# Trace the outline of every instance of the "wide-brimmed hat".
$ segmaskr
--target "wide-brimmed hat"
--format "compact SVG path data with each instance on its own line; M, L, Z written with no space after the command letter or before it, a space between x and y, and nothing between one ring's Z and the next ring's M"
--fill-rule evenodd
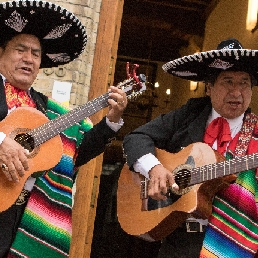
M205 81L211 75L218 72L223 71L229 70L236 71L244 71L254 76L255 79L258 80L258 50L244 49L239 41L235 39L231 38L223 41L219 44L216 50L209 51L197 53L179 58L174 60L167 63L162 66L163 70L173 75L181 78L190 80L195 81Z
M26 0L24 1L13 1L0 3L0 30L1 34L0 41L0 46L6 43L6 41L19 34L31 34L36 36L40 40L42 48L42 55L41 68L47 68L54 67L68 63L78 57L83 51L87 42L87 35L84 27L75 15L64 8L55 4L49 2L32 0Z

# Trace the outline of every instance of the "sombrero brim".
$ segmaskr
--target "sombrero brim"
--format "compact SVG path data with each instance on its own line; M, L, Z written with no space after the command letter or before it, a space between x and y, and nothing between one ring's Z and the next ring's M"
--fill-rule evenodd
M215 72L230 70L241 71L245 71L252 74L257 81L258 77L258 50L240 49L222 49L220 50L215 50L204 52L197 53L192 55L185 56L169 62L162 66L163 70L175 76L185 79L195 81L204 81L211 74Z
M78 57L83 51L87 42L87 35L84 27L76 16L62 7L49 2L28 0L26 1L16 1L0 3L0 29L1 33L0 44L2 44L7 40L18 34L32 34L39 38L43 50L42 57L41 68L47 68L54 67L68 63Z

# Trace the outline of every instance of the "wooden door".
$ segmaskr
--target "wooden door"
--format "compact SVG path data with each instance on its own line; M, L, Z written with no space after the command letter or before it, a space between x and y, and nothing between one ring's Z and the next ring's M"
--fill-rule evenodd
M103 155L100 155L80 168L79 174L77 180L75 200L73 211L73 232L70 253L70 258L89 258L90 256L96 210L97 200L100 180L100 176L102 169L102 165ZM120 29L124 0L102 0L98 29L96 46L93 63L93 67L89 95L89 100L99 96L107 92L108 85L112 84L115 65L117 54L118 42L120 33ZM94 124L100 121L106 113L108 109L103 109L90 118Z

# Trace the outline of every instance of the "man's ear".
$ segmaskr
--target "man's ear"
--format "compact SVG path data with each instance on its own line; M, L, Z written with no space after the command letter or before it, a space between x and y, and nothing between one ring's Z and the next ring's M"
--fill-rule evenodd
M206 95L209 96L210 96L210 93L212 85L209 81L206 85Z

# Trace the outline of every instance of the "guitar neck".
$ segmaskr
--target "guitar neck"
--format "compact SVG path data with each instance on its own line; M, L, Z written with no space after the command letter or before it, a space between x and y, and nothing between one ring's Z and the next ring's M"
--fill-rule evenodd
M34 139L34 147L38 146L57 135L61 132L82 120L94 114L109 105L108 101L109 97L109 91L107 93L96 98L90 101L85 104L78 107L65 114L58 117L28 132ZM119 88L123 90L128 98L134 97L146 89L145 83L145 75L141 74L136 78L138 82L135 82L135 77L130 78L119 84Z
M258 153L252 154L241 157L237 157L233 159L228 160L221 162L215 163L194 168L191 171L191 179L188 185L190 186L193 185L217 178L233 174L236 174L242 171L253 169L258 167L258 154L256 154Z
M33 137L35 142L35 147L52 138L69 127L90 116L94 114L100 110L108 106L109 92L99 97L90 101L85 104L74 109L69 112L54 119L42 125L41 126L30 131L30 133Z

